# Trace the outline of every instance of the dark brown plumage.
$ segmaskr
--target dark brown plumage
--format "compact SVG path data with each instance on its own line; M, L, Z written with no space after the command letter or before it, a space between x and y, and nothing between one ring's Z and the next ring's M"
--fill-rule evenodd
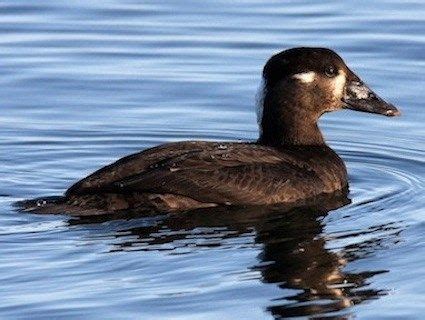
M24 204L27 209L47 213L68 213L78 215L100 214L126 210L145 212L168 212L220 205L265 205L296 202L345 189L348 185L345 165L335 152L326 145L317 124L318 119L323 113L347 106L365 111L394 115L398 113L397 109L380 99L347 67L339 56L329 49L315 48L295 48L280 53L272 57L265 66L263 73L265 83L260 137L257 143L242 143L190 141L166 144L131 155L99 170L69 188L64 197L54 201L31 201ZM365 110L364 105L369 105L370 110Z

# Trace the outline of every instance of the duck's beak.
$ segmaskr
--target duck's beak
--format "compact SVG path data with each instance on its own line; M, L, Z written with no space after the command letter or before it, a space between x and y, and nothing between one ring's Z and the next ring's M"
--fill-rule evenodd
M356 79L350 80L346 84L344 96L342 100L344 104L343 108L359 111L380 114L388 116L398 116L402 113L393 105L387 102L382 99L376 94L365 84L361 80L356 77Z

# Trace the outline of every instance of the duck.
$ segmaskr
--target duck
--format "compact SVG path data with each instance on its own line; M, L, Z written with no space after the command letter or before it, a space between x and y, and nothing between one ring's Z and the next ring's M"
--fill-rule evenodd
M394 105L385 101L374 92L351 70L337 53L328 48L298 47L285 50L273 55L266 63L262 71L263 84L260 95L259 136L258 141L231 142L187 141L167 143L127 156L98 170L72 185L62 197L47 198L26 202L24 206L26 210L42 213L65 213L73 215L95 215L126 211L141 212L173 213L217 206L261 206L300 203L323 195L340 194L348 190L347 169L342 159L327 145L318 125L319 118L325 113L346 109L397 117L401 113Z

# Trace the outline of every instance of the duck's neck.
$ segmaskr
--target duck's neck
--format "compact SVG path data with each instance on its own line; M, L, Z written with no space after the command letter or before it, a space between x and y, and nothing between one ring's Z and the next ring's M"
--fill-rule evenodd
M284 146L322 146L326 144L317 123L319 117L313 114L307 109L296 99L276 99L266 95L263 102L263 112L260 125L261 129L259 143L266 145L277 147Z

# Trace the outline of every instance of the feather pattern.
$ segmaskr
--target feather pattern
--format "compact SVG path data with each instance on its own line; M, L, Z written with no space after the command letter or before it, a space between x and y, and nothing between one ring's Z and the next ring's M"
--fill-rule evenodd
M342 162L336 166L334 174L329 169L329 163L337 157L329 147L315 147L288 149L282 152L277 149L253 143L242 143L189 141L167 144L140 152L121 159L114 163L101 169L73 185L65 194L77 205L80 196L107 194L115 194L127 200L135 195L156 195L155 200L162 199L169 209L181 209L176 202L182 199L190 199L197 203L197 206L231 204L235 205L256 204L269 204L294 201L326 192L327 187L335 190L334 185L336 181L340 190L346 185L345 176L340 174L341 166L345 169ZM327 166L327 171L321 170L319 164ZM321 164L321 159L326 162ZM311 156L315 156L313 162Z

